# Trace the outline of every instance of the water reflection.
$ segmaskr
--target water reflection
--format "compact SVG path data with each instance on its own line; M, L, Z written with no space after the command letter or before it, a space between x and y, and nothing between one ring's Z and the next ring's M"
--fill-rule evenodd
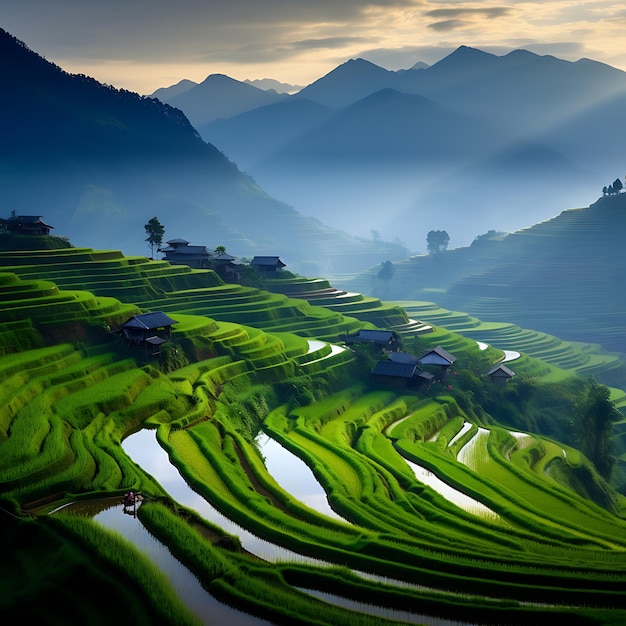
M296 455L292 453L271 437L264 435L257 442L265 460L265 464L269 472L277 483L285 490L307 506L326 516L343 521L347 521L340 516L330 507L324 490L307 464Z
M237 626L271 626L269 622L236 610L219 602L203 589L195 575L173 557L166 546L154 538L134 516L123 514L121 498L112 498L96 502L75 503L76 512L95 515L94 519L109 529L115 530L149 556L167 576L182 601L205 624ZM156 479L172 498L184 506L194 510L207 520L222 528L227 532L239 537L244 549L268 561L285 561L323 565L329 564L296 553L263 540L231 521L190 488L177 470L170 462L166 452L157 442L154 431L142 430L126 439L123 444L124 450L133 460ZM376 607L364 602L356 602L337 596L306 590L309 594L327 602L356 611L411 623L419 623L431 626L469 626L467 622L460 622L421 615L397 612L392 609ZM363 578L403 587L433 591L436 590L363 572L353 571ZM274 460L268 460L269 466L276 468ZM264 449L265 454L275 449L271 447ZM322 489L317 483L316 491ZM451 597L460 597L452 592Z
M167 453L157 442L154 431L142 430L127 438L123 443L124 450L145 471L154 476L171 497L180 504L196 511L205 519L220 527L227 533L238 536L244 549L262 559L270 562L288 561L318 565L328 565L325 562L295 553L287 549L259 538L221 513L202 497L190 488L176 468L170 462Z
M300 588L301 591L316 598L347 609L404 623L417 624L424 626L478 626L465 622L459 622L427 615L424 615L382 607L353 600L332 594L315 590Z
M152 536L135 516L125 514L119 497L92 501L78 502L59 508L66 513L89 516L106 528L116 532L145 554L166 576L184 605L204 624L228 624L234 626L270 626L270 622L252 616L219 602L202 587L199 580L192 572L173 556L165 545Z
M428 485L449 501L465 511L483 518L488 518L495 521L500 520L500 516L487 506L449 485L439 478L431 471L411 461L405 459L405 461L411 468L416 478L421 482Z

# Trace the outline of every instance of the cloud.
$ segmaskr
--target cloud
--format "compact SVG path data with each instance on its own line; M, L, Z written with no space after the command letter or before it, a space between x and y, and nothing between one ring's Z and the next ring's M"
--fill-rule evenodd
M468 7L455 7L451 8L443 8L431 10L424 13L425 17L440 20L429 24L427 27L437 32L448 32L475 25L476 21L487 19L487 20L496 19L507 15L511 13L512 9L508 7L486 7L482 8Z
M446 20L429 24L427 27L438 32L447 32L459 29L466 26L471 23L465 20L453 19L449 19L451 20Z
M511 13L512 9L509 7L492 7L478 8L457 7L453 8L448 8L431 10L424 13L428 17L439 18L456 19L466 17L475 16L491 18L497 18Z
M411 67L417 59L432 63L462 44L484 49L523 47L526 41L536 46L531 50L545 53L587 56L626 67L626 55L623 44L624 6L614 0L592 0L582 3L572 0L514 0L506 5L498 0L350 0L110 0L102 3L88 0L0 0L0 25L38 53L71 72L86 73L104 82L144 92L184 79L201 80L209 73L226 73L233 77L254 78L257 73L300 85L318 78L349 58L361 56L389 68ZM580 42L579 50L567 42ZM426 57L427 50L439 58Z
M346 36L342 37L331 37L298 41L292 43L291 48L295 50L328 49L338 49L343 48L349 45L366 43L370 41L368 37L355 37Z

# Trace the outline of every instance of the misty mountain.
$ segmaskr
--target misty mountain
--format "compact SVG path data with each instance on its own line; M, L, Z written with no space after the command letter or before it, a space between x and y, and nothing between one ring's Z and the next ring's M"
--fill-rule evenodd
M282 82L272 79L264 78L266 79L244 80L243 82L258 88L269 91L272 90L278 93L294 93L304 88L300 85L294 85Z
M360 58L346 62L290 98L311 100L336 111L335 116L320 117L316 128L306 108L299 124L295 107L285 119L257 109L198 131L246 169L264 189L304 212L362 236L375 228L388 240L399 236L414 250L423 249L425 234L432 229L448 229L452 245L467 245L477 235L492 229L512 231L548 218L568 207L593 200L604 185L620 174L626 157L621 108L626 98L626 72L587 59L571 62L518 50L500 57L464 45L432 66L392 72ZM390 93L416 97L412 101Z
M309 99L326 106L339 109L350 105L373 93L388 88L395 88L398 80L398 74L380 67L362 58L349 60L298 92L294 97Z
M14 209L18 214L40 215L55 228L54 234L70 237L74 245L120 249L129 254L148 254L143 225L155 215L166 228L166 238L180 237L207 246L225 245L233 255L279 254L291 269L306 267L313 273L330 273L340 265L354 268L403 253L397 246L358 240L306 218L292 208L272 198L245 175L215 147L204 142L181 111L157 100L104 85L84 75L71 75L36 54L5 31L0 31L0 82L4 85L0 99L0 182L5 218Z
M289 96L270 91L264 90L221 74L211 74L204 81L181 92L176 93L161 89L158 98L164 102L182 110L193 125L197 128L217 119L230 117L261 106L265 106L283 100Z
M516 131L521 135L534 138L541 137L545 130L575 114L580 113L619 93L626 93L626 73L610 66L587 59L571 62L551 56L540 56L524 50L516 50L501 57L463 46L424 71L403 73L399 78L401 82L400 89L410 93L418 93L434 100L449 108L489 120Z
M167 102L171 98L181 94L198 85L198 83L187 79L183 79L177 83L168 87L159 88L155 92L151 94L151 97L159 99L163 102Z
M554 149L535 142L519 139L516 134L482 119L453 111L421 96L385 88L340 111L319 126L297 137L276 153L247 167L247 171L270 192L291 202L303 212L360 235L373 228L409 241L412 248L418 250L429 230L453 227L473 237L492 228L503 229L503 216L507 226L523 227L546 217L543 200L567 179L566 190L560 189L554 210L561 210L564 197L577 198L577 190L593 177ZM248 164L259 151L251 155L240 142L235 157ZM216 143L228 153L234 142L223 137ZM526 178L534 182L527 188L519 182ZM374 226L369 215L379 215ZM285 129L279 119L275 128ZM238 132L233 132L232 137L243 136Z
M198 131L205 140L213 144L235 161L244 170L282 149L295 138L306 134L321 125L334 114L334 110L306 99L290 99L259 108L225 119L220 119L199 127Z

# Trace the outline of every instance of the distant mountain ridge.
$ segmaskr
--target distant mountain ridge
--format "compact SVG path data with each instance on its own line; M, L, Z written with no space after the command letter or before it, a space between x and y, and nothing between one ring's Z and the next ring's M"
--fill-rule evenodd
M593 199L605 183L619 173L626 158L626 126L620 121L626 100L626 72L587 59L571 62L518 49L501 57L463 45L435 65L391 72L363 59L351 59L280 103L263 105L229 117L196 126L203 138L217 146L273 195L283 198L303 213L362 236L376 228L387 238L407 239L412 250L420 250L429 229L448 229L453 245L468 245L475 236L492 229L514 231L550 217L564 209ZM369 120L357 115L377 92L390 94L389 90L426 99L433 104L429 111L400 107L394 98L372 112ZM458 115L466 120L465 128L446 129L446 119ZM294 102L303 99L310 103L298 110ZM324 106L314 116L311 102ZM476 129L483 129L485 135L476 139ZM444 163L442 152L451 159Z
M317 273L329 272L340 262L355 266L403 253L398 246L358 240L305 217L287 205L271 197L214 146L203 141L182 111L158 100L100 84L90 77L69 74L36 54L6 31L0 31L0 81L4 87L0 103L0 180L5 218L13 210L22 215L40 215L55 228L54 234L67 236L93 248L113 248L136 254L149 254L143 225L155 215L166 228L166 238L183 237L195 243L211 246L225 245L233 255L279 254L293 270L300 264Z

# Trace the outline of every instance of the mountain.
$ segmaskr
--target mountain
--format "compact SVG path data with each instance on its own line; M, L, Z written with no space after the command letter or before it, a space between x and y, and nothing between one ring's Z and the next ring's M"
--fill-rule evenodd
M198 83L187 79L183 79L177 83L168 87L160 88L150 95L151 97L156 98L164 102L173 97L181 94L198 85Z
M580 186L589 182L591 175L554 149L535 142L521 140L514 134L484 119L454 111L422 96L383 89L336 113L322 124L305 132L263 160L257 142L248 142L249 147L257 146L255 155L241 141L236 147L236 158L255 163L245 168L270 193L286 199L304 213L313 215L336 227L362 236L374 229L407 241L412 249L418 249L429 230L453 227L472 237L493 228L507 230L532 224L525 220L545 218L545 200L554 189L555 181L571 178L568 190L561 190L553 209L559 211L565 198L575 198ZM218 143L228 154L235 137L253 137L241 131L233 118L230 122L231 138L220 137ZM267 135L272 129L282 136L296 125L276 120L273 126L265 125ZM531 179L534 184L519 189L519 180Z
M264 90L234 79L222 74L211 74L204 81L180 93L171 93L167 91L161 91L161 97L162 101L184 111L189 120L196 128L219 118L226 118L262 106L281 101L289 96Z
M235 161L244 170L284 148L294 137L298 137L313 130L330 118L335 112L334 110L304 98L298 99L291 98L284 101L254 109L226 119L220 119L198 127L198 131L205 140L213 144Z
M377 91L387 88L394 88L396 84L397 73L389 71L363 59L359 58L349 60L321 78L301 90L295 97L309 99L326 106L339 109L348 106Z
M243 82L264 90L269 91L273 90L277 93L286 93L291 94L300 90L304 87L300 85L294 85L282 82L272 79L264 78L266 79L259 79L251 80L247 79Z
M542 56L523 50L516 50L501 57L463 46L424 71L405 72L399 77L401 90L426 96L454 110L477 116L516 130L521 136L539 137L555 123L560 123L572 115L582 112L620 93L626 93L626 72L584 58L574 63L550 56Z
M515 231L551 217L570 206L595 199L601 189L618 175L626 159L626 129L620 120L626 99L626 72L587 59L571 62L522 50L499 56L463 45L435 65L392 72L363 59L349 60L289 98L289 102L304 99L326 108L324 114L313 113L311 106L262 107L196 128L205 140L213 142L271 194L284 200L302 212L324 220L332 226L363 236L376 229L385 239L402 239L413 250L423 249L427 231L447 229L453 246L469 245L474 237L489 230ZM444 123L456 115L466 123ZM417 103L432 102L429 110Z
M55 228L53 232L95 248L113 248L136 254L148 254L143 225L155 215L166 228L166 238L180 237L207 246L225 245L233 255L279 254L292 270L300 266L321 273L337 272L339 267L376 263L402 253L398 246L358 240L306 218L292 208L272 198L245 175L215 147L204 142L181 111L154 99L101 84L86 76L69 74L41 57L5 31L0 31L0 81L4 87L0 101L0 179L5 217L13 210L22 215L40 215Z

